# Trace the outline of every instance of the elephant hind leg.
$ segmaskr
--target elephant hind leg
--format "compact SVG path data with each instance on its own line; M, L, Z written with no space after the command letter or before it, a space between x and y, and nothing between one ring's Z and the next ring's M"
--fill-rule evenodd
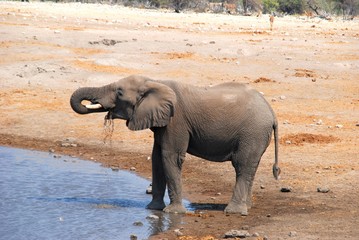
M252 204L251 197L252 199L252 188L255 175L262 154L259 154L255 151L244 154L240 154L232 160L232 164L235 169L236 173L236 182L231 200L225 209L225 212L230 213L239 213L244 216L248 215L248 210Z

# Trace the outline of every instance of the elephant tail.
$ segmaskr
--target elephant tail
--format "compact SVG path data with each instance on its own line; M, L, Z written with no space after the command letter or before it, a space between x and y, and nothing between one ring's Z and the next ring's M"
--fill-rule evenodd
M281 177L279 177L281 170L279 167L278 154L279 143L278 136L278 123L276 119L275 122L273 125L274 134L275 150L275 161L273 165L273 174L276 180L277 180Z

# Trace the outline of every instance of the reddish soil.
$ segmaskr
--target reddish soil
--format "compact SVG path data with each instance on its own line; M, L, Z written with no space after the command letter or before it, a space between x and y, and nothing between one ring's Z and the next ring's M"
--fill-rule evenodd
M147 178L151 177L151 164L147 157L151 155L152 134L149 130L134 132L127 130L123 121L116 120L112 137L104 144L104 114L81 116L74 113L69 106L69 98L76 88L86 86L100 86L132 74L140 74L155 79L171 79L197 85L207 85L230 81L249 83L264 94L277 114L279 122L281 180L275 181L270 170L274 160L274 151L272 143L262 158L255 181L253 192L254 206L246 217L224 214L222 210L230 198L234 182L234 173L230 163L213 163L188 155L184 166L183 179L185 197L201 210L186 215L168 231L152 237L154 239L223 239L226 231L245 229L258 235L249 239L322 239L356 239L359 235L359 153L358 149L359 111L359 21L325 20L316 18L296 17L275 18L273 31L269 31L269 16L257 17L187 13L177 14L165 11L134 9L115 6L79 4L0 2L0 145L48 151L76 156L101 163L106 167L129 169L134 166L138 175ZM65 147L61 144L67 139L77 143L77 147ZM280 192L281 187L291 187L292 192ZM330 189L327 193L318 192L317 187ZM180 229L184 236L177 236L173 229ZM206 208L210 203L214 210Z

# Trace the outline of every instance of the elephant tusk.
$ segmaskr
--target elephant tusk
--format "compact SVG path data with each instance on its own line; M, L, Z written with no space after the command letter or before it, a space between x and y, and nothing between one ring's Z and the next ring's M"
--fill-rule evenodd
M84 106L88 109L98 109L102 108L102 105L100 104L89 104Z

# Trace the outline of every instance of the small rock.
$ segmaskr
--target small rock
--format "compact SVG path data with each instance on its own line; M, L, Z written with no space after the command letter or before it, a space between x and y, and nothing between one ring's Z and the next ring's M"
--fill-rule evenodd
M57 158L61 158L61 155L55 155L52 157Z
M244 225L243 227L242 225L242 230L249 230L249 226L248 225Z
M251 236L248 231L242 230L231 230L226 233L225 234L225 238L244 238L249 237Z
M61 32L59 30L55 30L54 32L55 34L59 34Z
M339 124L338 124L334 127L341 129L339 128L343 128L343 125Z
M285 100L286 98L286 96L282 95L280 97L281 100Z
M292 187L288 186L289 187L283 187L279 190L282 192L291 192L292 191Z
M325 187L318 187L317 190L317 192L323 193L327 193L331 190L329 188Z
M209 44L215 44L217 42L213 41L210 41Z
M152 215L148 215L146 218L146 219L153 220L159 220L159 217L157 215L151 214Z
M324 122L320 119L315 123L318 125L322 125L323 123Z
M359 122L358 124L357 122L355 126L359 127Z
M292 142L290 140L286 140L285 143L285 144L290 145Z
M152 159L151 158L149 155L147 158L148 161Z
M130 240L137 240L138 239L137 235L131 234L130 236Z
M183 233L179 230L181 229L175 229L174 232L176 235L177 236L183 236Z
M147 187L146 192L146 194L152 194L152 184L151 184Z
M269 218L270 216L271 218L271 214L270 214L265 215Z
M265 189L265 186L264 185L260 185L260 189Z
M288 235L289 237L293 237L297 236L297 232L293 231L291 231Z
M132 224L135 226L143 226L143 223L141 221L137 221Z
M50 148L49 151L49 153L54 153L56 151L54 149Z
M276 102L278 100L276 98L272 98L271 100L272 102Z
M131 171L136 171L136 168L135 167L131 167L130 170Z
M252 237L254 237L258 238L260 236L259 233L256 232L252 234Z
M72 145L70 143L64 142L66 143L61 143L61 147L69 147Z
M114 171L119 171L120 168L117 166L110 166L111 170Z

